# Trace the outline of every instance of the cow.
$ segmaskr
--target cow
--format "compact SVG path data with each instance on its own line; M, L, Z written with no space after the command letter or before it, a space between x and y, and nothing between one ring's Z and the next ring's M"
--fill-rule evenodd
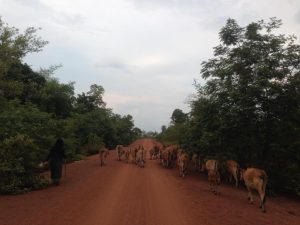
M125 147L122 145L117 145L116 147L117 157L120 162L122 155L126 156L125 157L125 159L128 163L129 160L129 157L131 152L131 148L129 147Z
M185 176L187 171L188 163L189 158L187 153L183 152L179 153L181 154L178 153L177 157L179 169L179 174L183 179Z
M104 148L102 148L99 150L100 164L101 168L105 163L106 165L106 159L109 154L109 153L108 149Z
M218 162L215 160L207 160L205 164L205 169L207 170L208 174L208 179L210 187L210 189L214 194L219 195L220 195L220 191L218 191L218 187L220 184L220 174L218 170Z
M195 171L200 171L201 169L201 158L199 153L193 153L192 158L191 160Z
M166 149L164 149L161 153L161 161L163 166L165 167L169 167L171 157L170 156L171 153Z
M238 183L239 169L239 165L236 161L232 160L226 160L225 162L226 170L229 182L232 182L232 178L234 178L235 182L235 186L238 187Z
M136 154L136 164L140 167L144 167L145 165L145 161L146 163L145 158L145 151L143 147L139 148Z
M177 154L178 150L179 149L177 145L171 145L167 147L163 150L165 151L163 152L167 152L168 158L167 163L168 161L167 165L168 163L167 167L172 167L173 165L173 161L177 158ZM166 157L166 153L165 154Z
M161 150L160 157L161 161L163 166L168 168L171 167L172 167L173 161L176 158L177 150L178 147L174 145L171 145Z
M252 191L255 190L258 192L260 199L260 207L262 210L262 212L266 212L265 206L264 206L266 198L265 194L268 177L265 171L257 168L248 168L246 169L241 169L240 175L241 174L240 180L241 179L242 181L243 179L245 184L248 191L248 200L250 204L253 204L253 198Z
M130 152L131 160L132 163L136 163L136 157L138 150L143 146L138 145L140 146L131 148Z
M151 148L149 152L150 154L150 159L154 159L158 158L160 151L160 149L158 145L154 145L153 148Z
M177 157L176 155L177 160L177 164L179 167L179 162L180 156L185 152L181 149L178 149L177 152Z
M121 156L124 154L123 145L118 145L116 146L117 160L121 161L119 160L121 160Z

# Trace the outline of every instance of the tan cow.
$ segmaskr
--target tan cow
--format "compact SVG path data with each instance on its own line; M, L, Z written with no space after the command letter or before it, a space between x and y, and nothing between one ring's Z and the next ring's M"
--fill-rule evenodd
M143 147L139 148L136 154L136 164L140 167L144 167L145 165L145 161L146 163L145 158L146 158L145 153L146 153Z
M121 160L121 156L124 154L123 145L118 145L116 146L117 160L121 161L119 160Z
M179 152L178 155L178 160L177 158L178 162L179 170L179 175L184 178L187 172L188 162L189 158L187 153L183 152L181 152L179 156Z
M124 152L125 160L128 164L130 156L132 149L129 147L124 147Z
M107 148L103 148L99 150L100 164L100 166L104 166L102 165L106 164L106 161L108 154L109 156L109 152Z
M130 151L131 162L134 163L136 163L136 157L138 150L142 147L140 145L136 147L132 147Z
M227 160L225 161L226 169L228 174L229 182L231 183L233 178L234 178L236 187L238 187L238 182L239 168L240 168L238 163L236 161L232 160Z
M179 160L181 155L184 153L183 149L178 149L177 152L177 158L176 156L177 160L177 164L179 167L180 160Z
M248 199L251 204L253 204L253 198L252 191L255 190L258 192L260 199L260 207L264 213L265 212L266 212L264 204L265 204L265 194L268 177L265 171L260 169L254 168L248 168L245 170L241 170L241 180L244 180L246 186L248 191Z
M218 162L215 160L207 160L205 164L205 169L207 170L208 174L208 179L210 187L210 189L214 194L219 195L220 195L220 191L218 191L218 187L220 184L220 174L218 170Z

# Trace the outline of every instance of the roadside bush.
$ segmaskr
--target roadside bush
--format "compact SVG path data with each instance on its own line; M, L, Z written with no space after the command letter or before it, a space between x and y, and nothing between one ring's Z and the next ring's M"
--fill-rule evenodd
M41 176L36 173L40 161L40 157L37 145L29 137L25 135L17 134L16 136L6 139L0 144L0 194L14 194L21 193L29 191L33 189L37 189L45 187L49 184L47 180Z

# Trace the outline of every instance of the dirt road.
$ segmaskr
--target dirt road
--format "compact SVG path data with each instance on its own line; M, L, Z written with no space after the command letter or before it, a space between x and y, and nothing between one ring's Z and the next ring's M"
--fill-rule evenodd
M135 165L117 161L115 152L111 152L106 166L100 167L98 156L92 156L85 160L68 165L67 176L58 187L51 187L45 190L37 191L22 195L12 196L0 196L0 225L208 225L212 224L221 225L234 224L245 225L261 224L284 225L300 225L300 203L295 201L282 198L269 198L266 203L267 213L262 213L258 207L258 201L253 205L247 204L247 195L244 188L236 188L230 185L221 185L222 196L216 196L210 193L205 175L191 172L185 179L180 178L177 169L165 169L155 160L147 160L146 168L139 168ZM140 140L147 150L152 146L152 140Z

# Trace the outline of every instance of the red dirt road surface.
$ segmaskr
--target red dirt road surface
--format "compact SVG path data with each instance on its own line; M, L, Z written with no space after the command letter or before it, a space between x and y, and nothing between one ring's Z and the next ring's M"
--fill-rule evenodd
M277 225L300 225L300 203L295 201L280 197L276 198L268 198L266 204L267 213L263 213L259 210L257 197L254 205L247 204L247 193L244 187L236 188L232 185L220 185L221 196L216 196L211 193L204 174L190 172L187 177L183 179L179 177L178 169L164 169L157 160L147 160L145 168L140 168L133 164L117 161L115 152L111 150L107 165L100 167L99 156L89 157L85 160L69 164L67 170L67 177L63 179L60 186L16 196L0 196L0 225L214 225L259 225L266 224ZM140 140L135 144L142 144L147 150L153 145L153 141L148 139Z

